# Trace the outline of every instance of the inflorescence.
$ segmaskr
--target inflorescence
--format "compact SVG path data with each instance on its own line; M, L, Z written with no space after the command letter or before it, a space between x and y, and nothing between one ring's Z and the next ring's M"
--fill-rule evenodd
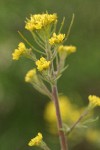
M18 48L13 51L12 55L12 59L15 60L19 60L22 56L32 60L33 62L33 68L27 72L25 77L25 81L31 83L35 89L52 99L52 88L51 88L57 80L61 77L62 73L67 67L65 64L66 58L71 54L76 52L76 46L70 45L65 45L64 43L66 42L69 35L71 26L73 21L73 17L71 23L67 33L63 33L62 30L64 23L64 18L58 31L57 28L58 17L56 13L52 14L48 14L48 12L41 14L30 15L30 16L29 20L28 17L25 22L25 29L27 29L31 34L36 44L32 44L20 33L23 39L26 43L29 48L27 48L25 44L21 41L18 45ZM28 143L29 146L39 146L43 148L44 149L48 149L46 144L43 142L43 138L41 133L37 133L39 134ZM97 106L100 106L100 98L94 95L91 95L88 97L89 101L89 108L93 108ZM64 104L65 106L65 101Z

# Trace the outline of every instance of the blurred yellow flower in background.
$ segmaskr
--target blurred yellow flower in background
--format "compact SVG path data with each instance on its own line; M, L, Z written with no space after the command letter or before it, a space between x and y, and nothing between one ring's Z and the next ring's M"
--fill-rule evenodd
M97 143L96 144L98 143L100 146L100 130L94 129L88 129L86 133L86 138L89 142L93 143Z
M59 102L61 113L62 119L64 123L66 123L70 124L74 122L79 118L82 111L82 109L77 108L76 105L75 105L71 103L69 98L66 96L59 96ZM54 106L53 101L49 101L51 102L48 102L45 108L44 113L44 118L46 122L47 122L49 127L49 131L52 133L56 133L57 129L56 131L56 119L55 110Z

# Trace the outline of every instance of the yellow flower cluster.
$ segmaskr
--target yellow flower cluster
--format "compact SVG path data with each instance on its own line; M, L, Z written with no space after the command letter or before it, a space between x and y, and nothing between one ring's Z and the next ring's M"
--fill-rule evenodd
M33 80L34 78L35 82L37 80L36 69L31 69L33 70L29 70L26 75L25 77L25 81L28 82L34 81Z
M68 54L76 52L76 47L71 45L69 46L65 46L61 45L60 47L59 45L58 52L61 53L66 52Z
M89 95L89 98L88 96L90 106L94 107L99 106L100 106L100 97L98 97L94 95Z
M26 47L24 43L20 42L18 46L18 49L14 49L16 50L12 53L12 59L14 60L18 60L20 56L24 54L26 51Z
M38 134L35 138L31 139L31 141L27 144L30 146L39 146L41 144L43 137L41 133L38 133Z
M39 30L47 26L48 25L52 24L51 23L56 21L57 20L57 16L54 12L54 14L50 14L46 13L47 14L39 14L31 15L29 20L28 18L26 22L25 28L30 31Z
M41 57L39 61L38 59L36 62L36 65L38 70L41 71L48 69L50 65L50 61L48 61L43 57Z
M58 35L55 33L53 33L53 35L49 40L49 44L52 45L61 43L64 39L65 38L65 34L58 34Z

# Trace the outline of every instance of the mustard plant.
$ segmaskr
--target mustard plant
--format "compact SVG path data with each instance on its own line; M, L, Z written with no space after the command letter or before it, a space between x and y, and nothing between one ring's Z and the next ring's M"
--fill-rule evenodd
M57 83L63 72L67 69L68 65L65 64L67 57L71 54L76 52L76 46L70 45L66 45L65 42L67 41L74 18L73 14L72 18L68 31L65 33L61 32L65 21L64 17L59 28L59 30L57 30L58 17L56 13L52 14L48 14L48 12L40 14L30 15L30 18L27 18L25 22L25 29L29 31L31 34L33 38L36 43L36 46L31 43L19 32L19 33L22 38L26 43L28 47L22 42L18 43L18 48L14 50L12 54L12 58L13 60L17 60L22 56L32 60L34 65L32 69L27 72L25 77L25 81L31 84L36 90L45 95L49 97L49 98L53 103L55 109L56 119L60 144L61 148L61 150L68 150L68 145L67 138L70 133L93 108L97 106L100 106L100 98L95 96L90 95L89 98L89 104L88 106L78 119L72 124L72 126L67 128L67 125L64 124L62 120L59 104L58 92L58 88ZM47 145L43 140L43 138L42 133L38 133L38 135L32 139L31 140L28 144L30 146L37 146L45 150L49 150L50 149ZM37 55L37 53L39 54L41 55ZM66 105L66 109L68 109L67 107ZM40 56L39 58L37 57Z

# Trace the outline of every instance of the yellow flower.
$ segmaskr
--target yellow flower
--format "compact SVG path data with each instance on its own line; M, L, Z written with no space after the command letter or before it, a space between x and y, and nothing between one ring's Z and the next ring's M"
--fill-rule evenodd
M100 97L98 97L94 95L89 95L88 100L89 98L89 106L92 107L100 106Z
M77 109L75 105L73 105L70 103L70 99L68 97L64 96L60 96L59 98L59 102L61 113L62 118L63 122L70 121L74 122L75 121L79 118L80 114L80 111L82 110ZM50 123L56 122L55 108L53 103L51 100L46 106L45 110L44 115L45 120Z
M32 80L37 81L36 69L31 69L33 70L29 70L26 75L25 77L25 81L27 82L31 82L34 81Z
M81 109L79 109L76 107L77 106L70 103L70 99L68 97L64 96L60 96L59 99L59 104L61 113L62 121L66 123L71 124L75 122L80 116L80 114L81 114L83 110ZM54 103L51 101L48 103L47 104L44 111L44 118L47 122L49 126L49 131L54 134L57 133L56 122L56 117Z
M49 25L57 20L57 16L54 12L54 14L50 14L46 13L47 14L39 14L31 15L29 20L28 18L26 22L25 28L30 31L38 30L42 29L42 28L47 26L48 25Z
M70 102L69 102L67 97L63 96L59 97L59 102L61 113L62 119L65 123L67 115L69 115L69 112L68 111L71 107ZM55 109L54 105L52 101L50 101L46 106L44 114L44 117L47 122L51 123L55 122L56 124L56 118Z
M58 34L58 35L55 33L53 33L53 35L49 40L50 45L58 44L62 42L64 40L65 36L65 34Z
M61 45L60 47L59 45L58 52L60 53L62 53L66 52L68 54L76 52L76 47L71 45L67 46L65 46Z
M30 146L37 146L41 145L41 144L43 137L41 133L37 133L39 134L34 138L32 138L30 142L27 144Z
M50 64L50 61L48 61L43 57L41 57L39 61L38 59L36 62L37 69L40 71L42 71L49 68Z
M24 43L20 42L18 46L18 49L14 49L16 50L12 53L12 59L14 60L18 60L20 56L24 54L26 51L26 47Z

